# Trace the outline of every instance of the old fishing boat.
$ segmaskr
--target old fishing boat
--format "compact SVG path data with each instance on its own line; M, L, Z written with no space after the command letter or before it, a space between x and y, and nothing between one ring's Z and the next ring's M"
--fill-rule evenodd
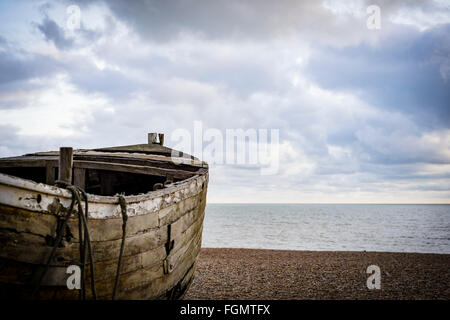
M203 219L205 210L208 179L208 165L195 158L163 146L164 134L149 134L149 142L145 144L87 150L74 150L62 147L59 151L28 154L23 156L0 159L0 298L45 299L172 299L181 298L192 281L201 244Z

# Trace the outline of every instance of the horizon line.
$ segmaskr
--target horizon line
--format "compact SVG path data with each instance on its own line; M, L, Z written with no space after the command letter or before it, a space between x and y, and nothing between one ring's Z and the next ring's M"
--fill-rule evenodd
M264 204L269 204L267 205L276 204L312 204L316 205L325 204L337 204L346 205L350 204L379 205L450 205L450 202L444 203L393 203L371 202L207 202L207 204L259 204L257 205Z

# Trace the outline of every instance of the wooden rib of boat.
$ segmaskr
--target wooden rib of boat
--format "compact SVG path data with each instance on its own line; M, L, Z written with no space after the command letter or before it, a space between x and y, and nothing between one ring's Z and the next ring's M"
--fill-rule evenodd
M163 136L159 135L162 143L157 143L154 134L149 134L149 144L136 145L88 150L73 150L73 178L71 182L87 191L89 206L87 223L94 262L96 295L100 299L111 299L115 281L123 233L123 218L118 194L123 194L126 201L127 224L117 292L117 299L174 299L182 297L192 281L201 244L208 179L208 164L193 157L181 154L175 159L173 150L162 145ZM57 239L57 232L71 203L73 194L66 188L54 184L60 174L60 152L54 151L0 159L0 298L43 299L79 299L79 290L68 288L68 266L80 264L78 217L75 213L68 221L61 242L48 266L48 270L44 272L49 257ZM89 285L91 274L87 265L85 292L87 300L94 295ZM39 291L33 293L39 281Z

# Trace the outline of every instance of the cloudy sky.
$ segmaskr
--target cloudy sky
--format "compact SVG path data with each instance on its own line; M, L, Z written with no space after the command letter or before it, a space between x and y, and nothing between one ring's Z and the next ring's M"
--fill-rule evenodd
M208 198L209 202L291 202L450 203L450 1L425 1L241 1L186 0L182 1L62 1L0 1L0 156L12 156L34 151L55 150L63 145L84 148L144 143L148 132L165 132L168 146L175 146L170 134L179 129L193 130L195 121L200 121L204 129L214 128L225 134L225 129L279 129L279 169L275 175L265 176L254 165L212 165ZM380 29L367 28L367 20L374 16L366 8L374 4L380 8ZM76 12L71 5L78 5L81 19L76 20Z

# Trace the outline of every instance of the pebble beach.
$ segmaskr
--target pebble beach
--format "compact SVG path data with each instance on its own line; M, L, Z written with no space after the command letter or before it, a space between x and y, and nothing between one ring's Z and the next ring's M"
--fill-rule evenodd
M312 251L295 251L248 249L202 248L197 265L194 280L184 298L194 300L249 299L268 300L290 299L405 299L450 299L450 254L399 253L381 252ZM369 265L378 265L381 271L381 289L368 290L366 282L369 275L365 272Z

